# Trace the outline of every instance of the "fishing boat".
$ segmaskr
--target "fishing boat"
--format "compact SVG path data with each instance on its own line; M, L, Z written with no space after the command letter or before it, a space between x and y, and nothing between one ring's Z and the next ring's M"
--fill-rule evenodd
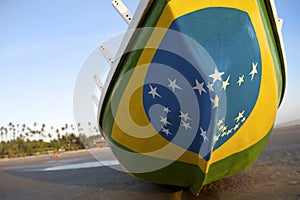
M111 58L104 44L100 48L110 65L106 81L101 86L101 97L98 106L98 122L102 133L110 145L112 151L124 169L133 176L153 183L182 186L190 188L194 195L198 195L204 185L231 176L252 165L265 148L276 117L277 110L284 96L286 71L285 56L281 33L282 20L278 18L275 5L272 0L187 0L144 0L140 2L133 16L121 1L113 0L113 5L129 25L118 52L119 57Z

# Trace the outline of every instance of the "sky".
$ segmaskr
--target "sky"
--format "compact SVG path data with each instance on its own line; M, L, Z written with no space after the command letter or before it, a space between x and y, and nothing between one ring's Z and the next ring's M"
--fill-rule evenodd
M68 123L73 123L73 94L77 77L84 62L91 52L102 42L127 30L127 25L111 5L111 0L6 0L0 0L0 126L5 126L10 122L30 125L35 122L56 125ZM276 123L282 123L294 120L300 119L299 89L300 81L300 69L299 65L300 61L300 27L299 23L300 15L300 0L276 0L277 10L280 17L284 19L283 30L287 62L287 85L285 98L278 112ZM130 10L135 10L139 0L123 0Z

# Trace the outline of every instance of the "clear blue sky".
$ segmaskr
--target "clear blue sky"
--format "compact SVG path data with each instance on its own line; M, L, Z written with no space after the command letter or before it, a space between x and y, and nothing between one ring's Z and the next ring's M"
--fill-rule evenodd
M32 124L36 122L57 125L73 122L73 94L76 78L82 64L92 50L96 48L101 42L126 30L127 26L111 6L111 0L7 0L0 0L0 110L0 126L9 124L7 122ZM284 19L283 34L286 50L288 69L288 79L286 95L278 114L278 123L300 118L299 90L300 80L299 76L300 72L300 55L300 27L299 23L300 15L300 0L276 0L279 15ZM134 10L139 0L128 0L124 3Z

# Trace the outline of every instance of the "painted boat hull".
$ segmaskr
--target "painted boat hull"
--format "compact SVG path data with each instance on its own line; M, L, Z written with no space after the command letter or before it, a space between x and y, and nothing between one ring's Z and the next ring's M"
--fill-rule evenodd
M252 165L264 149L273 126L278 108L283 97L285 85L284 54L277 25L268 1L252 0L245 3L238 0L227 1L223 0L205 1L160 0L152 2L150 7L146 10L136 31L111 80L99 113L99 123L103 133L116 157L128 173L143 180L161 184L178 185L190 188L196 196L204 185L234 174Z

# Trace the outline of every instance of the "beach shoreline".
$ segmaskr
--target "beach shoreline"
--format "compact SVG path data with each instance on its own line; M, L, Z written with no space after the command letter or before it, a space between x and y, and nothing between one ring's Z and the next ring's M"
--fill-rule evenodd
M26 158L20 158L0 160L0 176L4 181L0 182L0 189L1 199L39 199L52 198L71 199L116 199L120 198L125 199L199 199L285 199L291 200L300 199L300 125L287 127L275 127L271 134L266 148L256 162L249 168L235 175L207 185L202 190L198 197L194 197L189 189L180 187L158 185L144 182L136 179L130 176L125 172L116 170L109 166L55 171L46 171L40 170L44 165L51 166L56 166L68 163L71 164L98 162L93 154L99 154L96 150L84 150L69 152L64 152L60 159L52 159L48 155L44 155ZM109 148L102 148L100 155L106 160L112 160L114 158Z

